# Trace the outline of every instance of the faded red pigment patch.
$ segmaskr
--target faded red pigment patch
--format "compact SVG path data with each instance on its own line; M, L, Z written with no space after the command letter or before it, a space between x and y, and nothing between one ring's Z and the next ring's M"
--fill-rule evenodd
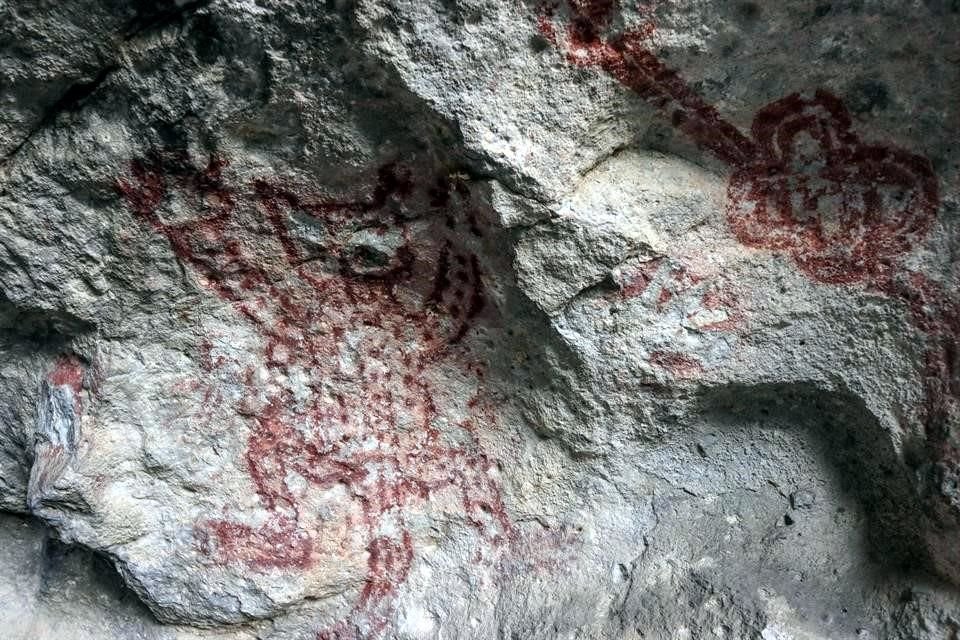
M923 409L924 426L929 445L941 453L937 458L960 470L960 435L953 426L960 422L960 300L953 291L947 290L939 283L920 273L905 271L872 284L878 291L904 302L907 306L913 324L928 335L930 345L924 360L925 405Z
M665 309L677 296L686 292L703 282L704 277L692 271L682 264L678 264L671 268L669 276L662 285L657 301L657 307L661 310Z
M472 326L488 312L481 259L460 240L482 234L481 214L464 179L446 175L419 181L401 164L383 165L365 196L340 198L325 196L276 180L255 180L242 190L231 187L222 174L227 162L213 157L205 168L193 169L183 153L157 152L134 162L117 186L134 213L167 239L176 256L263 338L263 352L257 356L272 378L265 386L251 367L229 362L206 339L200 347L200 364L207 372L241 370L236 382L246 391L233 410L253 423L244 460L267 520L256 527L228 518L205 521L197 527L201 551L224 561L260 569L309 569L323 551L315 516L304 511L303 494L293 476L317 490L342 487L350 504L336 533L346 547L358 536L367 554L367 581L349 617L319 634L320 638L376 637L388 623L396 587L406 579L415 553L404 515L437 497L459 505L459 513L493 549L516 538L505 508L496 465L482 450L477 430L496 426L481 400L484 364L471 359L464 341ZM452 367L474 383L478 394L454 416L437 403L432 376ZM413 217L410 211L427 211L427 216ZM290 380L306 380L298 390Z
M650 363L664 369L674 376L680 378L693 378L703 374L704 368L701 362L693 356L678 352L662 350L652 351L649 357Z
M734 332L743 324L744 315L740 307L740 301L732 286L723 277L702 273L684 262L668 261L663 257L647 261L621 275L614 275L620 281L619 300L628 300L646 295L658 314L679 310L687 322L687 326L705 332ZM691 297L696 297L696 303L691 302Z
M48 374L47 379L52 386L66 386L70 388L75 396L79 396L83 386L84 379L86 372L86 366L74 355L65 355L58 359L54 369Z
M919 273L905 272L879 282L876 287L884 293L905 302L914 325L928 335L928 346L923 363L924 402L920 409L927 460L933 463L925 467L925 477L931 489L924 508L938 526L930 530L929 535L935 562L942 562L937 569L954 581L960 580L957 570L955 548L948 540L956 534L959 517L953 488L960 477L960 346L960 302L954 290L947 290L940 284Z
M737 292L723 277L698 268L700 261L694 256L687 256L681 261L664 257L655 258L614 273L614 280L619 283L619 292L608 301L615 304L632 300L643 304L653 313L653 322L677 322L686 330L706 334L733 334L743 326L745 318ZM686 363L676 359L681 354L668 349L656 351L657 359L649 362L681 377L688 378L704 369L694 354L685 354Z
M732 332L740 328L744 322L745 318L740 306L740 299L728 283L720 283L709 288L701 297L700 306L710 312L718 312L724 315L723 319L698 323L697 327L703 331L716 332ZM695 312L688 315L688 320L696 320L699 314Z
M656 258L642 263L636 271L630 274L620 288L620 298L626 300L632 298L638 297L645 293L649 287L653 279L663 262L663 258Z
M60 387L69 387L73 399L73 407L75 412L79 414L83 411L83 384L87 374L87 366L76 356L71 354L59 357L53 369L47 376L47 381L51 386Z

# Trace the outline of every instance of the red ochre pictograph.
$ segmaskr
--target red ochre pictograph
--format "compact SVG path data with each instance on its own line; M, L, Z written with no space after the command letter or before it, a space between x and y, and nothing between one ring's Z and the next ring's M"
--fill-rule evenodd
M52 371L48 374L47 379L50 385L55 386L65 386L70 388L75 397L79 397L82 390L84 379L86 375L86 368L83 362L76 355L61 355L57 360L55 366Z
M564 54L570 64L604 71L667 116L675 128L730 167L726 219L732 232L743 245L786 254L811 280L831 284L859 284L907 304L913 324L927 335L931 345L924 368L927 397L924 420L929 442L945 443L947 423L957 418L960 401L960 348L960 303L929 278L908 270L902 260L925 236L935 221L940 205L938 180L928 159L891 145L864 142L853 129L851 117L841 100L826 90L817 90L812 97L793 94L765 106L755 115L749 137L723 118L715 107L707 102L675 71L662 62L650 47L655 29L652 20L614 33L619 0L557 0L540 3L536 23L541 34ZM949 455L937 457L960 465L960 452L953 443ZM639 12L650 18L649 2Z
M350 616L317 635L325 640L378 636L387 627L397 586L407 579L416 550L404 515L438 497L451 497L482 539L495 547L517 538L506 511L495 464L480 447L478 428L493 421L482 391L483 365L467 358L462 342L487 307L480 261L458 238L482 233L467 184L449 176L419 182L400 164L383 165L370 192L361 197L331 198L267 179L234 188L223 178L226 160L213 156L204 168L195 167L184 153L159 151L133 162L117 187L135 215L167 239L175 255L263 337L263 366L279 380L306 379L305 389L286 384L265 385L253 367L246 367L238 382L245 391L234 410L252 422L245 462L260 503L270 516L258 527L225 517L199 523L200 549L224 562L237 562L265 571L277 568L307 569L321 556L318 530L309 526L297 477L316 489L343 487L353 505L340 519L339 538L362 537L367 559L366 581ZM836 284L858 283L907 303L913 324L928 335L931 345L925 364L927 399L925 422L939 460L960 460L960 453L942 431L957 412L960 305L936 283L903 267L902 258L931 228L939 207L938 182L927 159L895 147L863 142L852 129L851 117L839 99L822 89L809 98L795 93L758 111L749 136L743 134L651 51L652 22L610 35L618 0L570 0L541 5L538 30L575 65L601 69L665 113L676 128L730 167L727 220L738 241L750 247L782 252L814 281ZM454 368L479 389L458 415L439 409L433 375ZM651 355L654 363L684 377L699 373L700 362L665 350ZM208 371L231 371L207 341L201 361ZM170 199L180 197L191 217L180 221L164 214ZM641 295L650 283L651 273L639 273L622 294ZM733 305L726 292L706 292L702 307ZM428 229L404 208L409 201L431 213ZM295 218L323 236L314 243L296 232ZM668 304L672 293L665 287L657 304ZM73 386L75 375L65 369L60 377Z
M711 273L712 269L704 268L698 255L669 258L660 256L621 269L613 276L619 290L608 300L612 305L636 300L648 308L654 319L671 318L690 330L705 335L737 332L745 321L738 296L733 287L719 274ZM680 379L699 378L706 369L697 355L664 348L657 348L650 352L649 363Z
M556 3L543 7L539 20L541 33L564 51L568 60L575 65L602 69L669 116L673 125L730 167L728 222L738 239L745 245L787 253L808 276L821 282L840 283L867 281L880 277L929 230L939 209L938 182L927 159L892 146L863 143L851 129L852 119L840 100L825 90L817 91L811 99L794 94L764 107L755 115L750 138L726 121L685 82L678 72L667 67L648 47L653 28L652 22L606 38L617 3L613 0L569 0L567 28L560 29L553 20L560 8Z
M160 151L133 162L117 187L136 216L168 241L176 257L262 337L262 363L270 384L256 367L235 365L206 341L201 348L202 367L223 377L240 366L237 383L244 391L233 411L251 422L244 463L268 518L259 527L228 517L201 522L197 529L201 550L225 563L240 563L264 571L278 569L307 570L329 549L329 539L341 540L344 548L361 543L368 562L364 586L349 617L319 633L318 639L376 638L387 627L397 586L407 579L416 550L406 514L436 504L452 505L491 550L513 541L516 532L504 506L497 466L482 450L477 429L496 425L483 387L484 366L471 358L464 340L476 320L489 312L479 256L463 247L459 237L482 234L468 185L460 178L444 176L417 184L409 170L398 164L384 165L366 196L340 199L320 196L275 181L259 180L235 189L224 179L225 160L215 157L199 169L181 152ZM346 491L348 506L324 521L304 504L304 487ZM476 393L468 400L452 401L434 378L451 374ZM176 197L189 219L172 219L170 201ZM222 399L224 394L211 387L204 397Z

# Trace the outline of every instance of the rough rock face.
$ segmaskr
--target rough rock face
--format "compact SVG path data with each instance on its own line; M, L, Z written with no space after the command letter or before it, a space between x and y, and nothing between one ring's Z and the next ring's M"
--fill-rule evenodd
M960 633L960 187L959 6L956 2L645 0L140 0L136 2L0 2L0 510L0 618L12 638L288 639L567 638L948 638Z

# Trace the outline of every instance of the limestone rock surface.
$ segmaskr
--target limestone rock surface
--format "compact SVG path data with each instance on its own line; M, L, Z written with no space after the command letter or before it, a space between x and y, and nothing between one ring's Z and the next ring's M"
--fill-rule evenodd
M939 639L960 633L960 104L960 5L953 1L485 0L143 0L134 2L0 0L0 622L10 638L198 640L520 639Z

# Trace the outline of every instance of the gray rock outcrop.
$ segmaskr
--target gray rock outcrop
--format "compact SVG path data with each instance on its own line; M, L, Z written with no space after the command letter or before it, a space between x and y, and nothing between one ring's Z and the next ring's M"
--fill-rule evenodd
M135 2L0 2L0 569L0 617L12 638L287 639L570 638L939 639L960 633L960 168L956 2L643 0L142 0Z

